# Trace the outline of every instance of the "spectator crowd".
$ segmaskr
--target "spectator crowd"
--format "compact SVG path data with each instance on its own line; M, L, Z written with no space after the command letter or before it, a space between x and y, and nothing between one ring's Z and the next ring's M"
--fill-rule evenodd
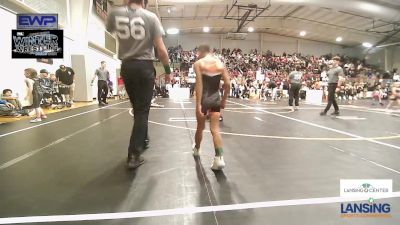
M233 49L214 49L213 53L225 63L230 73L232 89L230 95L233 97L249 99L254 98L273 101L279 99L288 95L288 74L297 67L300 67L303 74L302 83L301 96L305 99L305 91L310 89L317 90L324 90L324 94L327 95L327 83L328 79L326 74L330 67L333 55L329 54L318 57L294 53L290 54L275 55L271 51L263 52L254 49L247 53L238 48ZM340 55L342 60L341 65L343 68L346 76L346 80L338 90L337 95L341 100L352 101L361 98L366 98L368 91L373 93L373 97L379 95L382 99L389 95L391 79L400 76L396 69L389 72L383 72L371 65L369 65L363 60L343 55ZM173 63L180 63L180 71L175 71L175 75L183 77L182 74L187 74L190 67L196 60L197 48L189 51L184 51L181 46L168 48L170 58ZM185 85L185 78L181 81L176 81L181 85Z

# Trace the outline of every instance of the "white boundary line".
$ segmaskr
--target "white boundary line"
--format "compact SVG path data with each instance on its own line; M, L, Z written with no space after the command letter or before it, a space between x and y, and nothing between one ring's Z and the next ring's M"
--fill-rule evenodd
M10 132L3 134L0 135L0 138L14 134L24 131L32 129L38 127L53 123L57 122L71 118L82 115L86 114L106 108L116 105L122 104L130 101L126 101L118 103L103 107L104 108L99 108L87 111L69 116L54 120L49 121L47 122L41 123L37 125L32 126L18 130Z
M338 105L343 109L353 111L365 112L378 114L394 116L399 116L394 114L389 111L390 112L383 110L385 109L375 108L370 108L361 106L347 105ZM321 106L325 107L326 105L327 104L322 105L318 104L313 104L307 103L310 105Z
M195 160L196 165L198 163L200 167L200 169L203 179L206 190L209 200L211 207L215 206L214 205L212 199L210 195L210 191L206 180L206 175L204 170L201 164L201 159L198 161ZM194 136L191 131L192 130L189 130L189 134L192 144L195 144ZM181 103L181 106L183 114L186 118L186 111L183 103ZM216 225L220 224L218 222L217 216L215 212L213 212L213 214L216 224ZM215 193L211 185L210 184L210 188L214 196L215 196ZM186 121L186 127L188 127L188 123Z
M357 138L346 137L340 138L330 138L320 137L322 138L314 137L301 137L279 136L272 136L266 135L248 134L236 133L226 132L220 131L220 134L236 136L250 137L261 138L277 139L296 140L318 141L363 141L363 139ZM149 123L155 124L156 125L174 128L194 131L197 129L195 128L191 128L169 124L157 122L149 120ZM397 136L381 137L371 137L367 139L370 139L379 140L396 139L400 138L400 135L395 135ZM209 133L211 132L208 130L204 130L204 132Z
M366 120L366 118L355 116L336 116L337 119L346 120Z
M367 141L373 143L393 148L398 149L400 150L400 147L398 146L382 142L371 139L357 135L351 133L320 125L310 122L290 117L272 112L260 109L245 105L246 104L237 103L230 101L228 101L234 103L241 106L245 106L249 108L253 108L255 110L263 112L283 118L287 119L301 123L312 126L331 131L337 133L343 134L351 137L356 138Z
M195 117L182 118L178 117L171 117L170 119L169 117L169 122L195 122L197 121Z
M126 112L126 110L124 111L119 113L102 120L95 123L91 125L77 131L69 135L59 139L41 148L34 150L14 159L0 165L0 170L3 170L16 164L24 160L37 154L42 151L47 149L50 147L60 143L71 138L72 137L89 129L96 126L121 114Z
M287 110L291 110L287 107L272 107L274 108L268 107L256 107L254 108L260 109L279 110L285 109ZM156 107L150 109L153 110L181 110L181 108L175 107L174 107L154 108ZM252 110L251 108L237 107L228 107L224 109L239 110ZM104 109L110 109L108 110L117 109L130 109L133 107L114 107L110 108L101 108ZM299 108L302 110L313 110L322 109L324 108L309 107L305 107L303 108ZM184 109L193 110L196 108L192 107L189 107Z
M339 148L332 146L328 146L331 148L337 151L339 151L345 154L347 154L351 156L362 160L375 165L377 166L388 170L394 172L398 174L400 174L400 171L398 171L394 169L387 167L383 165L370 160L358 155L351 152L346 151Z
M18 217L0 218L0 224L14 224L33 223L56 222L88 221L109 220L143 218L165 216L173 216L180 215L201 213L231 211L240 210L255 209L290 206L299 206L314 205L338 203L366 201L365 197L326 197L322 198L297 199L289 200L270 201L246 203L211 206L178 208L172 209L156 210L131 212L109 213L88 214L66 215L40 216ZM400 198L400 192L392 192L394 193L374 197L374 199L379 199Z

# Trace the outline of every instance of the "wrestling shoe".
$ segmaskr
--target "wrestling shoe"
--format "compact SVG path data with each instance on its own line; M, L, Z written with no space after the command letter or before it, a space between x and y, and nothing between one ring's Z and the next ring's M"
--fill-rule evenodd
M32 120L29 122L34 123L41 122L43 120L40 118L36 118Z
M130 169L135 169L142 165L145 161L143 157L141 156L135 156L131 157L128 157L127 162L127 167Z
M197 157L200 156L201 148L196 148L194 143L193 148L193 156Z
M336 116L340 114L339 111L333 111L335 112L331 113L331 115Z
M225 167L225 163L223 157L224 156L215 156L211 167L212 170L221 170Z

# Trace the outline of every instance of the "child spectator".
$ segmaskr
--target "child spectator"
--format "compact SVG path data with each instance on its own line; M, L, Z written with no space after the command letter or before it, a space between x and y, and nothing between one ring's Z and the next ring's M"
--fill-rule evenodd
M24 109L23 109L22 105L17 96L14 97L12 94L12 90L10 89L4 89L2 93L3 93L2 98L0 99L7 101L5 102L11 103L14 107L14 108L17 112L18 113L22 115L28 115L28 110Z
M57 106L53 106L53 110L55 107L59 108L63 108L64 104L63 103L63 98L61 94L59 92L59 87L57 79L55 74L50 74L50 78L51 86L53 91L52 96L52 103L56 105Z
M40 74L39 83L41 87L43 90L43 99L42 104L44 107L48 107L51 106L51 105L53 90L52 84L50 78L49 80L49 75L47 70L46 69L42 69L41 71L40 69Z
M0 100L0 116L7 116L20 117L21 115L22 114L17 113L14 105L4 100Z
M1 100L4 100L14 105L15 109L19 110L23 108L22 107L17 95L16 97L12 96L12 90L10 89L4 89L2 93L2 94Z
M374 91L373 94L373 100L372 105L375 105L375 102L378 101L381 106L385 105L382 103L383 94L383 91L380 85L378 85Z
M34 109L36 114L36 118L30 121L32 123L41 122L42 120L48 118L40 107L40 105L43 95L44 92L40 85L39 79L38 79L36 70L31 68L27 68L26 70L25 68L24 74L27 79L26 80L28 86L28 90L27 95L25 98L29 98L29 95L33 96L32 97L32 103L31 108L33 108Z

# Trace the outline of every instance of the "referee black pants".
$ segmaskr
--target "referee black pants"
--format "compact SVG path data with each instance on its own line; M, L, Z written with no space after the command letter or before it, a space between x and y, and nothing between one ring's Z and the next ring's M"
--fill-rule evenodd
M289 106L293 106L293 98L295 102L295 106L299 106L299 93L301 88L301 84L295 83L293 84L291 84L291 86L289 90Z
M121 74L124 81L126 90L130 99L133 109L134 119L134 123L132 131L128 150L128 154L137 156L140 155L144 148L145 140L149 140L148 133L148 119L155 81L155 71L152 60L131 60L129 61L123 61L121 68Z
M108 88L107 81L102 80L98 80L98 102L100 103L102 102L106 103L108 94Z
M328 112L332 105L333 104L335 111L339 111L339 109L338 105L336 101L336 96L335 96L337 85L337 83L329 83L328 86L328 103L324 111L326 113Z

